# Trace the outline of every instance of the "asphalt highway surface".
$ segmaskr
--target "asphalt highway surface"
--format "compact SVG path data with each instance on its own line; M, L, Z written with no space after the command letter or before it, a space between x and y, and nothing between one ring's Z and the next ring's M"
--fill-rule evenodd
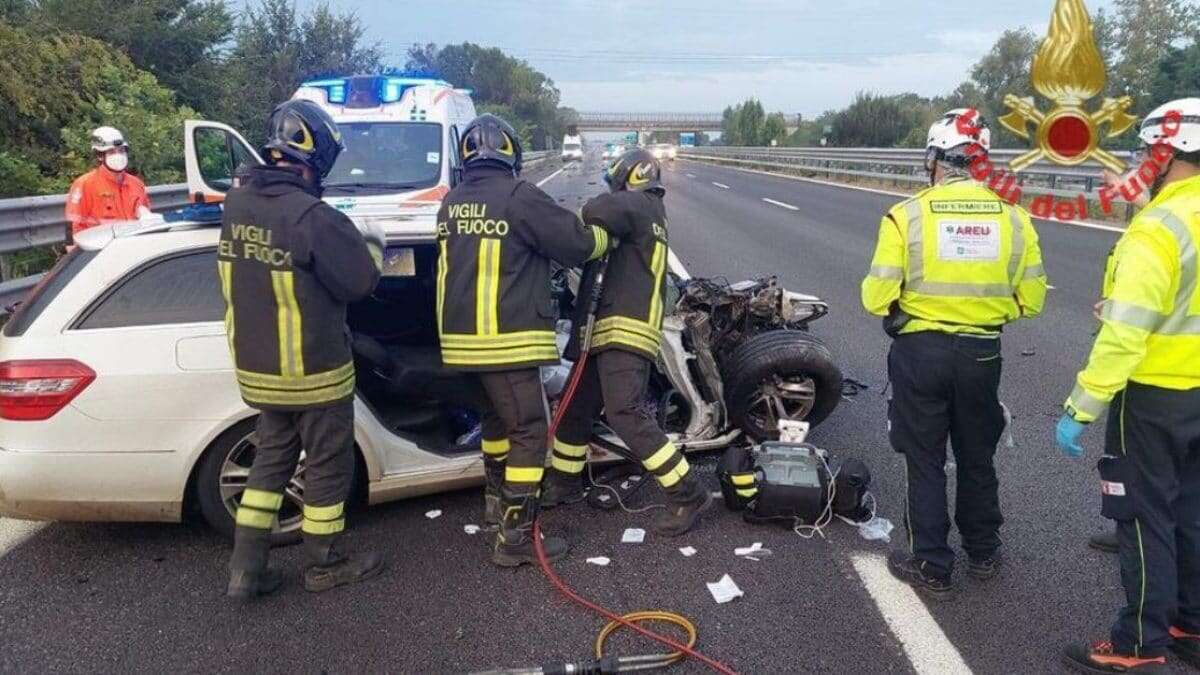
M787 288L821 296L832 308L813 333L828 341L846 374L870 385L816 429L810 440L838 455L861 457L871 468L880 514L897 524L890 543L864 540L852 526L836 523L821 537L806 541L785 528L751 526L717 505L694 532L671 541L649 534L643 544L620 543L625 527L650 528L647 513L595 512L584 504L555 510L543 518L546 531L566 535L574 550L556 569L578 592L619 612L660 608L684 614L699 627L699 649L742 673L1061 672L1060 651L1069 642L1105 637L1121 598L1116 559L1086 548L1086 538L1109 527L1100 517L1095 461L1100 454L1101 424L1086 434L1087 459L1065 460L1053 446L1052 429L1097 325L1090 312L1115 232L1041 221L1037 222L1052 289L1044 316L1006 330L1003 399L1014 416L1015 447L1002 446L997 455L1004 512L1005 565L997 579L978 583L957 570L958 597L946 603L925 602L888 577L882 562L890 546L901 545L904 478L903 462L887 445L884 399L886 336L859 305L859 283L869 264L880 216L900 197L678 160L666 172L671 245L693 275L742 279L775 273ZM300 547L277 550L272 560L289 571L288 585L278 596L240 607L223 598L229 544L200 525L52 524L0 520L0 672L337 672L453 673L586 659L603 621L562 599L536 569L500 570L487 563L490 537L462 529L482 520L482 494L470 489L365 509L351 521L348 545L386 551L390 568L375 581L315 596L300 589ZM604 189L599 159L590 157L547 180L543 188L570 209ZM745 595L727 604L716 604L705 586L728 573ZM612 648L624 654L657 652L656 646L617 636ZM733 550L757 542L773 552L757 561L735 557ZM716 490L712 456L694 461ZM554 162L529 176L540 180L559 168ZM670 672L704 672L696 665L679 665ZM596 555L612 559L606 567L585 562ZM635 506L660 499L650 488ZM698 550L689 558L679 552L684 545Z

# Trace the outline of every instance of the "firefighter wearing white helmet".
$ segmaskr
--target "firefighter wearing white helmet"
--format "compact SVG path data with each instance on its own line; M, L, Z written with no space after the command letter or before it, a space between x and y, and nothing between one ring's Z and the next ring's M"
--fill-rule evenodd
M890 439L894 449L906 456L908 547L889 556L889 569L896 578L940 599L954 593L951 577L955 554L947 544L946 439L951 438L957 467L957 523L969 560L969 574L985 579L995 575L999 561L1001 515L993 457L1006 420L997 394L1001 375L1000 331L1006 323L1041 313L1047 286L1037 235L1026 212L970 178L969 162L990 150L990 129L975 109L950 110L929 128L926 163L932 186L893 207L882 218L875 255L862 286L862 303L869 313L884 317L884 330L894 339L888 358L893 398L889 407Z
M144 183L138 177L128 173L129 145L120 131L109 126L95 128L91 135L90 144L97 166L74 182L68 195L66 207L66 219L70 225L70 239L83 230L108 222L136 219L150 212L150 203Z
M1158 171L1148 204L1138 212L1117 244L1106 271L1100 315L1102 326L1084 370L1079 374L1055 433L1062 453L1074 458L1084 454L1079 439L1088 424L1107 414L1104 457L1100 460L1103 514L1115 521L1126 601L1107 641L1071 647L1066 654L1070 664L1094 672L1137 672L1162 666L1169 648L1194 666L1200 667L1200 412L1200 275L1196 256L1200 239L1200 97L1169 102L1151 112L1141 125L1142 157L1151 157Z

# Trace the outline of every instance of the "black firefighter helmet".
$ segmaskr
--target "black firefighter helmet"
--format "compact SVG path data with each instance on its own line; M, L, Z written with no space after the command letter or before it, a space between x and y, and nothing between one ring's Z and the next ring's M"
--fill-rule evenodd
M344 147L340 130L330 115L313 102L305 100L289 100L277 106L270 115L267 126L267 140L263 147L263 155L268 163L287 160L303 164L311 168L317 176L318 182L327 176Z
M624 190L639 191L652 191L661 195L666 193L661 180L661 164L651 153L643 148L636 148L626 152L611 165L604 178L613 192Z
M515 130L505 120L486 112L474 119L463 132L459 146L459 158L464 168L468 170L483 166L492 166L506 168L515 175L519 175L522 167L523 152Z

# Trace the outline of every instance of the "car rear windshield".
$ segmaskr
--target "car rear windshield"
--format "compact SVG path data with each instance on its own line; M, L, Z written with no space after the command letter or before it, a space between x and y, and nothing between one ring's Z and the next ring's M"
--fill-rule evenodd
M435 186L440 180L442 163L442 126L435 123L365 122L339 124L346 149L341 153L324 182L326 195L375 194L411 190Z
M39 282L26 297L4 326L3 333L5 337L18 337L23 335L38 317L59 294L98 253L98 251L87 251L77 248L65 255Z

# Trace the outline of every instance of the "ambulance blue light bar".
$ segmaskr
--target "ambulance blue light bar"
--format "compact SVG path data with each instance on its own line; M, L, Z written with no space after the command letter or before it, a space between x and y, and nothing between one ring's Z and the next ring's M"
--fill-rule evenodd
M441 79L382 76L357 76L353 77L321 79L304 82L301 86L325 90L329 103L346 104L350 107L364 107L396 102L400 100L407 89L417 86L440 86L450 88L450 84Z

